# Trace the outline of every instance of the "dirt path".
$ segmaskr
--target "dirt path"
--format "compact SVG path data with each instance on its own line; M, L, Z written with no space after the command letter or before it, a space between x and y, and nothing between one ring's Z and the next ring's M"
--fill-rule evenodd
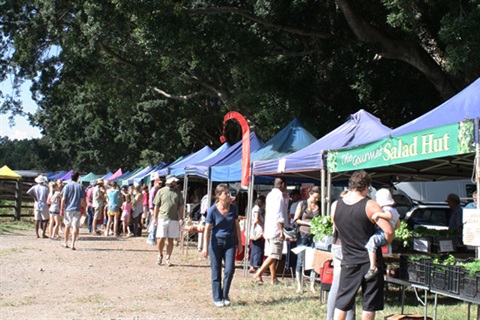
M201 258L198 252L191 248L188 256L182 254L179 247L175 248L172 260L176 267L156 266L156 248L145 243L146 237L125 239L88 236L84 227L75 251L61 247L62 241L54 241L47 239L36 239L32 231L25 231L0 235L0 319L178 319L211 318L235 318L234 314L224 309L220 312L212 306L211 297L210 271L208 261ZM234 280L231 297L233 302L235 295L235 282L246 281L243 277L242 270L238 269Z

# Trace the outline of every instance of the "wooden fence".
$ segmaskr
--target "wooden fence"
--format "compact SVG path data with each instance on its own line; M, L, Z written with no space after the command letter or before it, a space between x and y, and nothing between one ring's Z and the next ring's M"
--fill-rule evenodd
M35 183L33 179L27 178L23 178L19 180L0 180L0 208L12 208L11 214L0 213L0 217L12 217L16 220L20 220L21 217L33 216L33 198L26 193ZM1 200L5 200L10 201L7 203ZM10 204L12 200L14 204Z

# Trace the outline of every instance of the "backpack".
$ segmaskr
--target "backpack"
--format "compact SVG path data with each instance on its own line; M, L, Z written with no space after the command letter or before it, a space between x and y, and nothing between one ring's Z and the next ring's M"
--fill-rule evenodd
M333 281L333 275L334 271L333 260L326 260L323 265L324 266L320 268L320 272L321 290L324 291L330 291L331 286Z

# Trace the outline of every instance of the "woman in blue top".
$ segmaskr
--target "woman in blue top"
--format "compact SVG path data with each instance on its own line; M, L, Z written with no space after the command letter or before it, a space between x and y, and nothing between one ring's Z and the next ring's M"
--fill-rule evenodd
M204 244L202 254L205 259L211 253L210 257L212 277L212 292L214 304L218 307L229 306L230 302L228 294L235 270L235 261L236 248L238 248L238 252L242 253L243 249L241 241L240 231L237 208L231 203L229 188L226 184L219 184L215 190L216 202L208 211L206 218L206 227L204 233ZM222 289L222 278L221 274L222 268L222 259L225 266L223 284Z

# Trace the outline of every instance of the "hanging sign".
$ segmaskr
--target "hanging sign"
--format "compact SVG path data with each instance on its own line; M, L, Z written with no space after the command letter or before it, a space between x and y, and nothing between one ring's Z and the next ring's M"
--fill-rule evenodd
M480 245L480 209L463 209L463 221L464 225L463 230L463 241L465 245L477 246L478 248Z
M475 152L474 135L474 123L471 119L466 121L419 131L395 137L386 138L372 143L349 149L342 149L329 151L327 158L327 167L330 172L341 172L372 168L437 158L449 156L458 154L471 153Z

